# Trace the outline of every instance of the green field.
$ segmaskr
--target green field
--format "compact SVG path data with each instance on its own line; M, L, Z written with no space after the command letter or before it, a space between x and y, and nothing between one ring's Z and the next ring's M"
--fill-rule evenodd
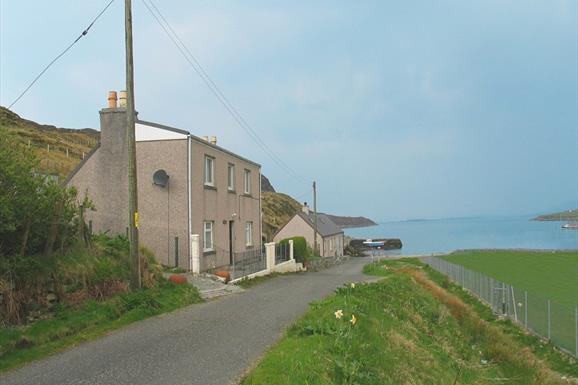
M578 252L543 252L521 251L476 251L474 252L460 252L443 257L446 261L458 264L472 270L477 271L514 286L520 290L525 290L544 299L549 299L562 305L574 307L578 306Z

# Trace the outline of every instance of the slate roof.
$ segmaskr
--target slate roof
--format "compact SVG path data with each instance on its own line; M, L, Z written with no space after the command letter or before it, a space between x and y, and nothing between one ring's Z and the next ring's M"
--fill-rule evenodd
M329 217L324 214L317 213L317 229L319 234L323 237L325 237L337 234L343 233L343 230L336 225ZM305 214L305 213L301 211L296 213L307 223L314 229L314 213L309 211L309 214Z

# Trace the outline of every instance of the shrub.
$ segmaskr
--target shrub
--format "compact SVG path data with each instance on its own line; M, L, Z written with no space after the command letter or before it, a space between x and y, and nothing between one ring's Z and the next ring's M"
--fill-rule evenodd
M301 236L284 239L279 242L280 245L284 245L289 243L289 240L293 240L294 254L295 260L300 263L311 259L313 255L312 255L311 251L306 242L305 238Z

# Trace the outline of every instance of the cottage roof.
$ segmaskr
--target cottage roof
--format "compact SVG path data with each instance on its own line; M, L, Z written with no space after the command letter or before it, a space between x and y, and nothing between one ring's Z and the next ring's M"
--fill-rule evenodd
M326 214L317 213L317 231L322 237L326 237L332 235L343 233L343 230L336 225ZM309 212L309 214L305 214L304 212L298 212L297 214L307 223L314 229L314 219L315 217L313 212Z

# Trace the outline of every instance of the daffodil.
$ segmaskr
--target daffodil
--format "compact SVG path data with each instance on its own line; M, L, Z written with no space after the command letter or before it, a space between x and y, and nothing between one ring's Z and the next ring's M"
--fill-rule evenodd
M343 311L340 309L338 310L334 313L336 318L337 319L341 319L343 316Z
M352 289L355 288L355 282L354 284L352 281L351 286Z
M352 325L355 325L357 321L357 320L355 316L355 315L352 314L352 317L350 321Z

